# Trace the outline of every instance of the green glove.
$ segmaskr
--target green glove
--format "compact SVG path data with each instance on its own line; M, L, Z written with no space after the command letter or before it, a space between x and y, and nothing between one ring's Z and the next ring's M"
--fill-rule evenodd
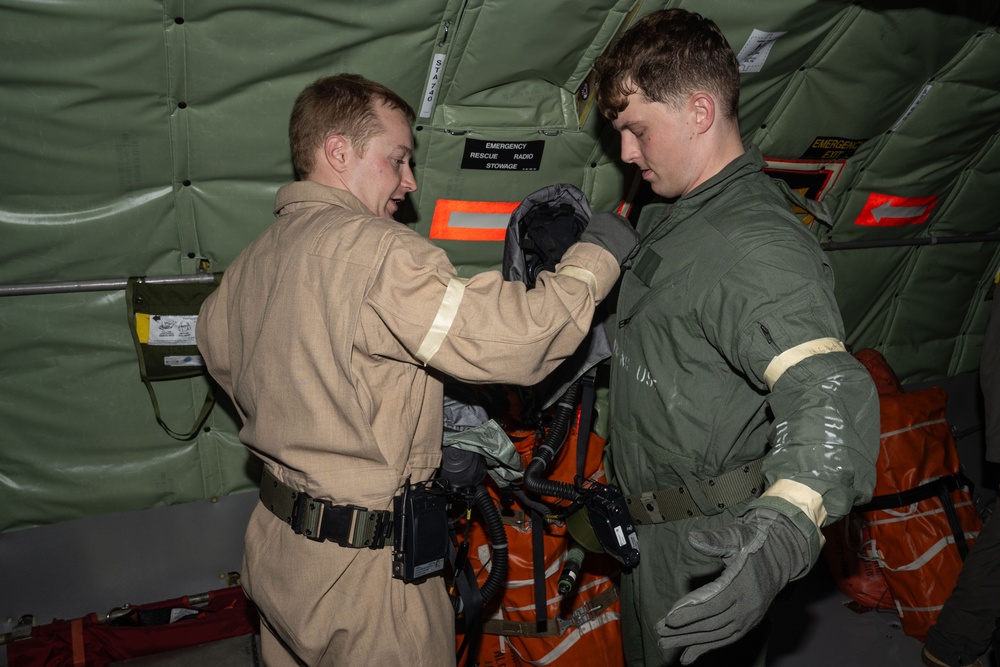
M738 640L762 621L772 601L787 583L807 570L810 565L807 540L787 517L770 508L755 508L733 523L717 529L692 532L688 538L694 549L707 556L720 556L727 567L717 579L680 599L665 617L657 622L655 629L661 638L658 644L661 649L687 647L681 657L682 664L689 664L708 651L728 645Z
M598 212L592 216L586 228L579 237L579 241L600 245L614 255L620 265L628 259L636 249L639 238L637 233L627 219L617 214L609 212Z

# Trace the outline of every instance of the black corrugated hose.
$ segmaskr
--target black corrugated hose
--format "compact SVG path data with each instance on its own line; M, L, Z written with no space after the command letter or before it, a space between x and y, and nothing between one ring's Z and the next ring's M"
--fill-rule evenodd
M491 543L491 567L489 576L481 588L481 593L484 604L494 596L505 582L508 568L508 543L505 528L499 512L488 491L484 485L478 485L473 499L474 503L482 514Z
M577 381L570 386L558 402L551 426L542 444L537 447L535 453L524 474L524 485L527 490L537 495L575 500L579 496L574 484L541 478L542 474L561 449L568 434L571 421L574 416L581 383Z

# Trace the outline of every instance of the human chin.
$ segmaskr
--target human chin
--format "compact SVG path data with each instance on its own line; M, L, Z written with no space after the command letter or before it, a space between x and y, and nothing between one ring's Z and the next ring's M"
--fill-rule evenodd
M651 171L647 171L643 173L643 179L648 182L651 190L656 194L660 196L666 197L670 196L668 192L669 188L667 184L655 174Z

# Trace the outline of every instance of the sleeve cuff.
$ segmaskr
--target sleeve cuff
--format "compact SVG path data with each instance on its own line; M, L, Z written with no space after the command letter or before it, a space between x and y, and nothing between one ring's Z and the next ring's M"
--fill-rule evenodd
M789 518L806 539L809 547L810 565L797 578L804 576L817 561L825 539L820 529L827 516L822 497L819 493L804 484L787 479L779 479L760 496L750 503L747 510L759 507L771 508Z

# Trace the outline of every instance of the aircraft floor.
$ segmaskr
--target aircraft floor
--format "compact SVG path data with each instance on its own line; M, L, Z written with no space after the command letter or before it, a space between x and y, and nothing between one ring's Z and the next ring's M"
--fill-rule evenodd
M873 610L860 613L846 605L851 600L837 589L825 562L821 560L812 572L779 600L772 611L771 644L769 648L768 665L775 667L824 667L828 666L875 667L912 667L920 665L921 641L904 634L896 615L890 612Z
M812 572L779 600L772 611L772 630L767 665L771 667L920 667L922 641L904 634L896 614L889 611L868 610L860 613L847 604L852 600L838 590L825 563L821 558ZM985 660L987 667L998 667L991 651Z

